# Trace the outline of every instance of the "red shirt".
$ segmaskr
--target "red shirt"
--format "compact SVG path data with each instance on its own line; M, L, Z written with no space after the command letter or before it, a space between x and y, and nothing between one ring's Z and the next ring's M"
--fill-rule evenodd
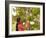
M22 22L19 22L18 25L18 30L20 31L24 31L24 28Z

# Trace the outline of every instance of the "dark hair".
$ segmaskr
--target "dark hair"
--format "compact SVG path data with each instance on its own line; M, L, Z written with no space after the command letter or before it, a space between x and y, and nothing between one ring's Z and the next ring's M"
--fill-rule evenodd
M18 30L18 22L20 21L20 17L17 18L16 30L17 32Z
M18 31L18 22L16 25L16 31Z
M18 23L20 21L20 17L18 17L17 20Z

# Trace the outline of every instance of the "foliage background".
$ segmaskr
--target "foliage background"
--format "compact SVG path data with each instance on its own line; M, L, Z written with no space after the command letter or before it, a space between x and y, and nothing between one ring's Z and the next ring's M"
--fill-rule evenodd
M20 16L22 21L25 27L26 18L27 19L30 21L30 28L31 26L30 30L39 30L40 28L40 8L36 7L38 8L34 7L14 7L16 8L12 8L12 12L13 10L12 15L12 31L15 31L16 29L16 25L17 21L16 21L18 16ZM13 13L14 13L14 14L13 15Z

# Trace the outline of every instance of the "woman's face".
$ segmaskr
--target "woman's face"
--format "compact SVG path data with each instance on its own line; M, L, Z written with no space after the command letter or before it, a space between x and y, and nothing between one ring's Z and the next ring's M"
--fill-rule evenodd
M28 19L26 22L27 24L30 23Z
M21 19L20 22L22 22Z

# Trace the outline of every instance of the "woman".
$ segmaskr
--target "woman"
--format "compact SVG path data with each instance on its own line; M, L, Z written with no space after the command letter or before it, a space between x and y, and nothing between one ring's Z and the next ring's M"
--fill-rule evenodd
M23 23L22 22L19 16L17 19L16 31L24 31Z
M30 24L29 20L26 20L26 30L30 30Z

